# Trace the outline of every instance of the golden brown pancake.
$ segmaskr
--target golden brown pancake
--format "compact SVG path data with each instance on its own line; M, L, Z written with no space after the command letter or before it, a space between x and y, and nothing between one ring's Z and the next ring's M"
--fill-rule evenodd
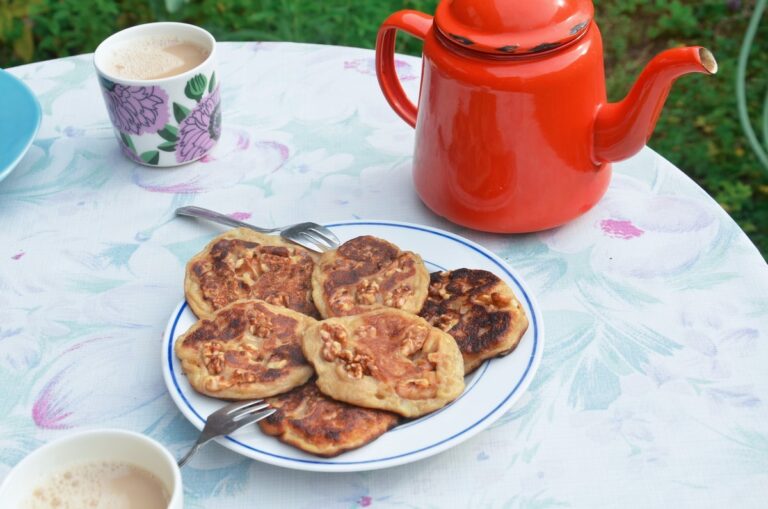
M305 249L287 242L277 236L264 235L245 228L239 228L224 233L213 239L203 251L193 257L187 264L185 280L185 293L188 303L198 318L208 318L215 311L237 300L248 299L259 299L315 317L320 317L312 301L311 281L316 255Z
M516 347L528 326L528 320L521 305L508 285L491 272L464 268L452 271L432 273L430 277L429 295L420 313L429 323L449 333L456 341L463 355L466 374L472 372L485 360L493 357L506 355Z
M414 313L420 310L427 294L429 275L419 255L411 252L403 252L396 245L372 236L361 236L346 242L337 249L324 253L316 264L312 277L314 302L323 317L345 316L357 314L380 307L391 307Z
M358 315L327 319L308 328L303 339L303 349L306 357L314 366L318 376L317 385L323 393L337 400L360 406L391 411L407 417L418 417L442 407L460 395L464 387L464 370L462 357L454 339L446 333L429 325L425 320L409 313L389 308L382 308Z
M302 354L301 339L307 328L317 322L313 319L300 313L259 300L246 300L235 302L215 312L211 319L200 320L175 341L174 348L191 385L200 393L221 399L247 399L268 397L285 392L305 383L313 374L313 370Z
M358 448L374 440L393 427L399 422L399 416L386 411L363 408L338 401L326 396L319 390L314 382L310 382L287 393L267 399L268 403L278 411L258 423L262 431L278 438L282 441L304 451L324 457L332 457L349 450Z

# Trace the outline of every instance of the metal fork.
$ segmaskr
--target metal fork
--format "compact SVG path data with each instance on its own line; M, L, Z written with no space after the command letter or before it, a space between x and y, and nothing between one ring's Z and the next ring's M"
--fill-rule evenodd
M228 405L214 412L207 417L206 423L195 444L184 457L178 461L178 466L182 468L202 446L215 437L229 434L244 426L255 423L273 414L276 410L263 400L254 400L246 402L239 401Z
M232 218L223 214L204 208L193 206L184 206L176 209L175 213L179 215L206 219L211 221L230 226L248 228L257 232L267 234L279 232L280 236L292 242L314 251L323 252L339 246L340 242L334 233L324 226L311 222L307 222L276 228L262 228Z

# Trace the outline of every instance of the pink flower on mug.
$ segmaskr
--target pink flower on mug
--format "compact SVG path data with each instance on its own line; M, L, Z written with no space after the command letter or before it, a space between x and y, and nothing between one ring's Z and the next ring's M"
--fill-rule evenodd
M176 151L176 160L181 163L198 159L204 155L215 145L221 134L220 87L216 87L214 91L199 102L191 112L180 122L178 132L178 141Z
M109 115L114 125L119 131L136 135L147 133L154 133L160 130L167 122L169 118L168 95L162 88L155 86L142 87L138 86L126 86L102 79L102 88Z

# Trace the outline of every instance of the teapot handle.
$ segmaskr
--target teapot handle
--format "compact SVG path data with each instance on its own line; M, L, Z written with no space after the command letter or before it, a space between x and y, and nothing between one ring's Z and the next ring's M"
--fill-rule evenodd
M381 26L378 33L376 44L376 72L380 86L389 104L400 117L414 128L416 124L417 108L407 97L397 76L394 56L396 35L398 29L408 33L423 40L432 25L433 17L415 10L401 10L390 15Z

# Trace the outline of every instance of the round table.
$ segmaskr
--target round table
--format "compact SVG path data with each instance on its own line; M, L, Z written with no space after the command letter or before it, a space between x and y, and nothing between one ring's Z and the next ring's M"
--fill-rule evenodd
M120 155L88 55L11 68L39 97L44 115L38 138L19 166L0 186L0 476L38 445L82 428L107 426L137 430L158 440L180 457L198 435L173 404L162 381L159 350L162 332L172 310L181 299L184 263L221 229L206 223L174 218L175 207L196 203L266 227L308 220L324 222L355 218L400 220L440 227L475 240L505 258L526 280L540 303L546 328L545 355L532 384L517 406L489 429L445 453L398 468L350 474L324 474L293 471L254 462L211 443L183 471L187 508L314 507L764 507L768 488L768 269L760 254L726 213L684 174L650 149L617 166L609 192L592 211L562 228L530 235L491 235L463 229L439 219L418 201L410 177L413 130L393 114L379 91L371 50L285 43L223 43L219 55L225 129L217 149L202 161L175 169L158 170L137 165ZM407 90L418 93L420 59L398 57L398 69Z

